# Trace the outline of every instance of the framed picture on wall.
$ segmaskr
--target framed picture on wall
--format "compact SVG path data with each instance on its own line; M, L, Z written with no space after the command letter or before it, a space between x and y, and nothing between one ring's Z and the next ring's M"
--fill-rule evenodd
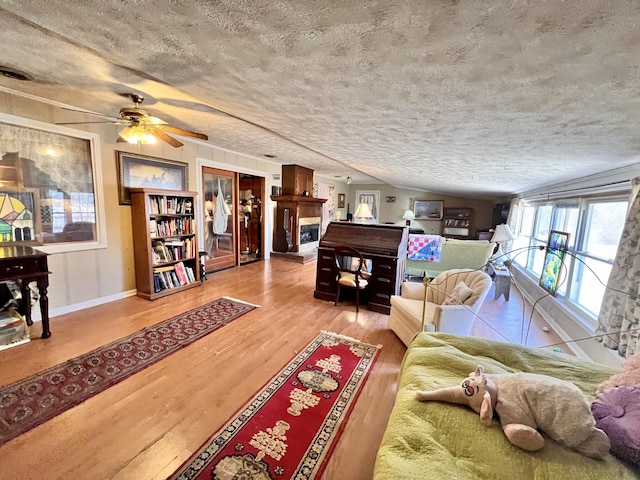
M2 167L0 171L0 233L3 243L37 243L45 253L58 253L82 250L106 246L106 227L100 149L100 135L0 113L0 154Z
M188 190L188 164L180 162L160 159L141 155L117 151L118 185L119 201L120 205L131 205L130 187L141 187L174 190Z
M345 194L338 194L338 201L337 208L344 208L345 206Z
M375 224L379 221L380 201L380 191L367 191L357 190L356 193L356 212L359 205L363 203L368 205L372 215L371 219L368 220Z
M415 200L414 205L414 214L416 219L431 220L442 220L443 216L443 201Z

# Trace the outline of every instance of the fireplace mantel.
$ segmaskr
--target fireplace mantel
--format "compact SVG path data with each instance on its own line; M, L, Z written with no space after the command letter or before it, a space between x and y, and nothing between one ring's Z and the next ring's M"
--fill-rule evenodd
M306 203L321 203L321 204L325 203L328 199L323 199L312 197L297 195L279 195L281 196L271 195L271 200L278 202L283 202Z

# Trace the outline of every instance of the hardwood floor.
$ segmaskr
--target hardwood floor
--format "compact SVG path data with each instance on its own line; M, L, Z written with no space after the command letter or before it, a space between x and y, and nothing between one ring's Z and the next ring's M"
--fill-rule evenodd
M397 375L406 348L387 327L387 316L363 309L356 315L353 303L341 302L336 308L332 303L313 299L316 262L302 264L274 258L209 275L202 286L151 302L133 297L51 319L52 338L39 340L41 324L32 327L32 342L0 352L0 385L4 385L57 364L221 296L229 296L262 306L224 327L0 447L0 479L25 479L164 479L180 466L211 434L321 330L335 331L370 343L383 345L379 358L357 402L323 478L371 479L376 452L394 401ZM474 335L519 343L522 320L529 321L528 313L523 314L522 298L512 289L510 301L494 300L491 290L474 326ZM527 344L533 346L555 343L560 340L553 332L543 333L541 320L535 318Z

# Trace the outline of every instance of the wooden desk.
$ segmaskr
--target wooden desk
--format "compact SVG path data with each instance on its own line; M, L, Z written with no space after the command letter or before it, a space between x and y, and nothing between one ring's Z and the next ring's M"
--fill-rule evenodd
M399 295L405 269L405 261L407 253L407 235L408 229L404 226L380 224L362 224L347 222L330 222L324 235L320 240L318 251L316 279L316 286L313 297L324 300L334 301L337 290L336 273L334 265L333 250L336 246L344 245L353 247L361 252L366 259L371 260L372 265L370 283L364 293L370 310L389 315L391 306L390 299L392 295Z
M38 289L40 297L39 301L42 318L42 338L47 338L51 336L49 323L47 290L49 285L48 278L47 254L29 246L17 245L10 246L0 246L0 281L15 281L20 285L27 324L31 326L33 322L31 318L31 299L28 284L33 281L37 282Z

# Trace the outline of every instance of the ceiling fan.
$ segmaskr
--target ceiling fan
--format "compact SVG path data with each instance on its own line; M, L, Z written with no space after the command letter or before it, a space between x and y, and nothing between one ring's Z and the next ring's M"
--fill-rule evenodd
M148 144L155 143L157 138L175 147L180 147L184 144L166 133L168 132L179 135L191 137L203 140L208 140L208 136L204 134L169 126L166 122L159 118L151 115L145 110L141 109L140 105L144 100L144 96L133 93L126 94L133 102L135 106L121 108L119 112L119 118L114 118L113 121L93 122L74 122L56 123L60 125L85 124L92 123L111 123L121 125L127 125L119 133L118 142L126 142L134 144ZM91 112L66 108L64 109L95 115L100 115Z

